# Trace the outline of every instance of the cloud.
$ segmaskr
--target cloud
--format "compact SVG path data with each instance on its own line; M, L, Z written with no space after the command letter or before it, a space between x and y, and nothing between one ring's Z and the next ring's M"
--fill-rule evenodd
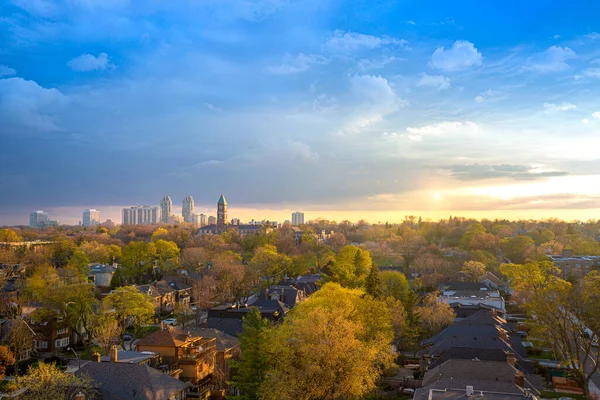
M569 103L562 103L558 104L550 103L544 103L543 106L545 114L550 114L565 111L576 109L576 105Z
M535 71L543 73L558 72L563 71L570 68L567 61L577 57L576 53L568 47L552 46L542 52L536 53L530 56L527 60L526 68Z
M114 66L109 63L108 57L106 53L100 53L97 57L93 55L89 54L83 54L77 57L70 60L67 64L73 71L83 72L99 70L105 70Z
M567 172L559 171L541 171L530 166L524 165L501 164L497 165L481 164L466 164L464 165L455 165L442 167L438 168L450 172L451 176L459 180L468 181L492 179L499 178L507 178L515 180L534 180L544 178L569 175Z
M582 123L587 124L590 122L588 118L583 118L582 121Z
M593 112L592 115L592 117L600 119L600 112Z
M356 110L348 113L353 116L343 129L344 133L357 133L362 129L371 124L380 121L386 116L395 112L407 104L405 100L400 99L396 94L386 79L380 76L368 75L354 75L350 81L350 93L352 97L356 102Z
M402 59L392 56L386 56L388 57L383 57L379 59L362 59L357 62L357 69L361 71L366 71L374 69L379 69L383 68L390 63L397 61Z
M473 99L477 102L481 103L486 101L497 97L500 93L496 91L490 89L483 92L481 93Z
M407 127L405 132L412 134L421 136L434 135L440 135L459 132L458 133L471 131L476 131L479 129L478 125L470 121L463 122L459 121L445 121L436 123L419 127Z
M57 14L58 10L58 6L52 1L44 0L12 0L13 4L22 9L33 15L46 18L47 17L51 17Z
M600 33L595 32L591 32L591 33L584 35L584 37L591 40L595 40L600 39Z
M0 78L6 76L11 76L16 74L16 70L5 65L0 65Z
M460 40L455 42L454 42L451 48L446 50L444 47L437 48L431 57L431 65L436 68L447 71L457 71L467 69L471 67L481 65L483 58L482 54L476 49L473 43L466 41Z
M405 46L409 43L405 40L392 38L387 36L381 36L381 37L353 32L346 32L339 30L335 30L327 40L323 46L325 50L333 52L355 52L366 49L374 49L390 45Z
M586 78L600 78L600 68L588 68L580 72L580 74L575 75L575 80L580 80Z
M298 55L294 56L287 54L285 55L283 63L275 66L271 66L267 68L267 71L274 74L291 74L306 71L314 64L325 64L329 61L327 58L319 55L298 53Z
M417 83L417 86L424 87L431 87L436 88L439 90L448 89L450 86L450 79L444 76L440 75L430 75L423 73L420 77Z
M416 25L415 21L409 20L407 23L407 24L412 25Z
M4 132L9 133L16 129L33 129L43 131L53 131L58 130L57 119L55 113L60 107L66 103L67 99L60 91L54 88L47 89L39 85L34 81L28 80L18 77L0 79L0 132Z

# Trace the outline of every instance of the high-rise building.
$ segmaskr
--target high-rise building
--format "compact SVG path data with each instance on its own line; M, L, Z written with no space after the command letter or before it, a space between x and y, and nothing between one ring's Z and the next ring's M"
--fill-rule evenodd
M217 225L221 226L227 224L227 202L222 193L218 201L217 208Z
M182 214L184 221L185 222L189 222L189 223L193 222L193 215L195 214L194 207L194 201L192 197L193 196L187 196L183 199L182 208Z
M30 219L29 226L32 228L37 228L44 227L49 220L49 218L48 214L40 210L39 210L30 214Z
M206 215L202 214L194 214L192 217L192 221L195 226L202 227L206 225L207 223L206 219Z
M168 223L169 221L169 217L171 216L172 212L172 201L170 197L171 196L167 196L163 197L160 204L161 212L161 222L164 223Z
M149 206L146 205L142 206L136 206L127 208L123 208L122 213L122 225L127 225L158 224L161 220L161 209L156 206Z
M215 225L217 221L217 219L213 216L209 216L208 219L208 225Z
M84 211L83 210L83 214L82 225L85 227L96 226L100 224L100 212L95 209L88 209Z
M298 226L304 224L304 213L302 212L296 212L292 213L292 225L294 226Z

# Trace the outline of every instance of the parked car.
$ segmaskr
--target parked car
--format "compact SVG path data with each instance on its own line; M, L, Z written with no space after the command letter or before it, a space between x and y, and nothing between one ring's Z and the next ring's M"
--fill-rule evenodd
M174 326L177 325L177 320L174 318L168 318L162 321L160 321L166 324Z
M131 341L132 339L132 335L128 333L125 333L123 336L123 340L126 341Z

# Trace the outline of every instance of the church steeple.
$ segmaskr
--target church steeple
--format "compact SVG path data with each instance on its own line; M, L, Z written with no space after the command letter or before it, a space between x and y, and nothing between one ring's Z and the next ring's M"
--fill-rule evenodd
M227 202L223 194L221 194L217 204L217 225L222 226L227 224Z

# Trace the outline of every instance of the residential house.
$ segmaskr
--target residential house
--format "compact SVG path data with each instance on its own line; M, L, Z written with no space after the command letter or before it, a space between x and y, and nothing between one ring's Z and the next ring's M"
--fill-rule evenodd
M484 361L476 358L471 360L463 359L451 359L426 372L422 382L423 386L415 391L413 400L450 399L471 399L476 397L486 399L520 399L525 398L536 399L534 393L538 392L533 383L528 380L528 376L508 363L495 361Z
M441 283L440 288L441 294L437 300L450 304L475 305L481 304L493 307L501 312L501 315L505 315L506 309L505 301L498 290L492 290L486 285L481 283L459 282L454 282L450 283Z
M275 300L268 298L268 292L251 304L244 304L222 305L214 307L208 310L208 315L206 323L207 327L219 330L233 336L237 336L242 332L243 328L242 324L244 316L254 307L258 308L262 317L275 322L281 321L289 309L287 306L278 299Z
M111 282L113 276L117 270L117 265L116 263L112 265L102 264L93 264L89 267L91 272L90 276L93 280L95 286L101 290L109 290Z
M160 281L156 281L151 284L140 285L136 286L138 290L149 295L153 298L155 305L156 312L170 312L174 310L176 303L175 299L176 297L176 292L166 281L162 280Z
M202 337L165 324L161 324L161 329L150 334L136 343L136 350L140 352L147 351L159 353L162 360L161 368L172 371L177 370L181 380L187 381L204 388L203 393L208 396L213 386L213 375L216 359L216 339Z
M60 318L48 316L35 320L37 319L32 318L30 325L35 333L35 337L33 343L34 350L39 353L52 354L63 352L71 345L71 338L72 334L71 330Z
M186 400L186 390L190 385L153 368L146 364L111 362L87 362L76 374L90 377L96 392L90 400Z
M163 310L163 296L155 286L151 284L147 284L145 285L137 285L135 286L139 291L148 295L152 298L155 308L156 312L159 312Z
M191 294L192 286L187 278L182 276L166 276L159 282L166 282L169 286L174 292L174 302L180 306L185 306L190 304L191 300Z
M262 288L259 295L261 297L267 297L273 300L278 300L283 303L284 303L286 307L291 308L295 305L305 300L306 296L304 292L294 285L272 285L267 288Z
M305 297L310 295L318 290L318 283L321 279L321 274L309 274L307 275L303 275L296 278L292 278L286 279L280 282L281 285L292 285L304 292Z
M508 286L506 282L499 278L491 272L487 271L478 278L478 282L484 284L492 289L498 290L505 293L509 292Z
M238 359L240 355L240 347L239 340L235 337L215 329L207 328L200 328L196 327L191 329L190 331L193 336L197 336L205 338L214 338L216 341L216 360L214 378L215 383L217 388L227 390L227 383L230 378L230 360Z

